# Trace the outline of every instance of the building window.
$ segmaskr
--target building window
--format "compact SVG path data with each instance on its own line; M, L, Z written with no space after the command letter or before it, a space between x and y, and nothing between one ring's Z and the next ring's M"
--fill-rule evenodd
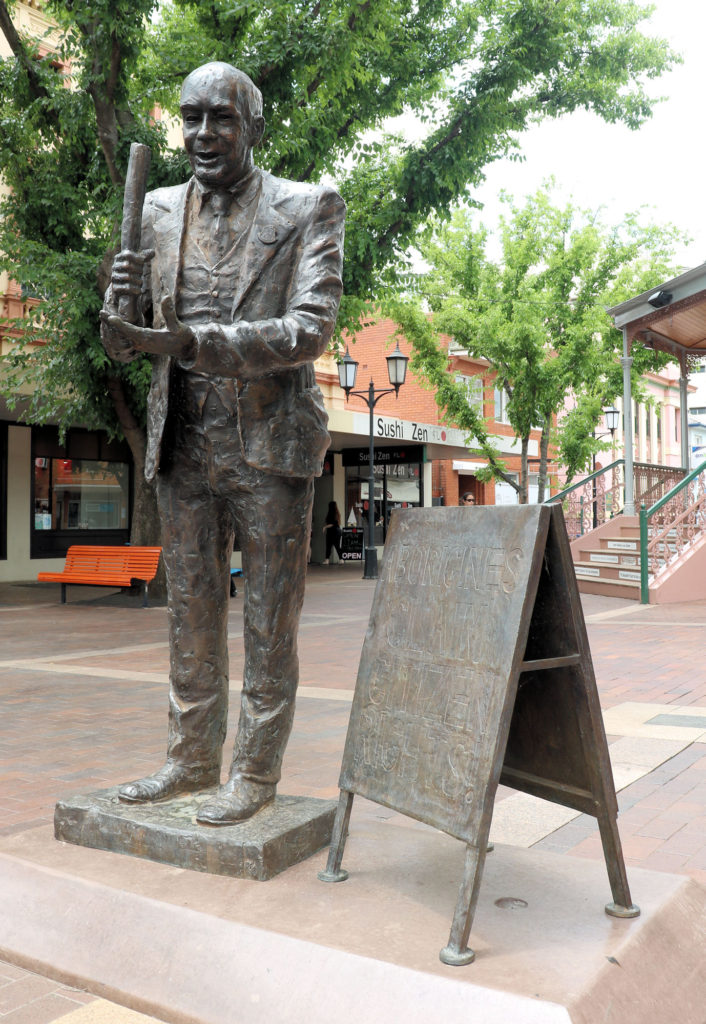
M510 422L507 410L509 399L505 391L496 387L494 390L494 396L495 420L500 423L509 424Z
M484 411L484 383L482 377L478 375L464 375L460 374L455 377L457 383L464 385L466 395L466 399L470 407L482 415Z
M519 504L519 497L518 493L512 485L503 480L495 480L495 505L515 505ZM538 499L538 474L531 472L528 476L528 503L532 504L536 504ZM519 483L519 475L516 473L509 474L515 482Z
M129 542L132 469L129 450L123 442L109 442L105 434L80 430L69 430L64 446L59 444L58 432L53 427L34 427L32 441L32 475L31 558L64 556L71 544L100 545L119 545Z

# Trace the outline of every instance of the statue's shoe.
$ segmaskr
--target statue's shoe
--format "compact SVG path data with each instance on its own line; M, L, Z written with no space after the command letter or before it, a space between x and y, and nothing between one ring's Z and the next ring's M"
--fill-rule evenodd
M196 817L198 823L212 825L230 825L247 820L263 807L274 800L276 789L274 784L260 783L239 777L230 780L220 788L215 798L206 802L199 807Z
M120 786L118 792L119 799L124 802L145 803L161 801L182 793L192 792L218 785L220 778L220 771L218 767L204 768L200 766L185 766L169 761L164 767L152 775Z

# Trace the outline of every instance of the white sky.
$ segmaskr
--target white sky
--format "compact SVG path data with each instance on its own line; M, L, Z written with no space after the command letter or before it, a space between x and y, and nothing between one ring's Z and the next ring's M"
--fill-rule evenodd
M548 176L556 177L558 201L572 199L579 207L606 207L606 219L618 223L624 214L645 205L650 206L649 218L657 223L673 222L694 240L677 253L686 268L706 262L706 115L706 3L702 0L653 0L656 10L642 31L668 39L673 49L683 56L683 64L650 84L651 94L666 97L646 124L635 133L620 125L607 125L595 116L581 112L537 126L521 136L520 147L525 162L500 161L487 169L487 183L474 195L485 204L479 218L491 229L496 222L499 209L495 198L503 188L519 200L535 191Z

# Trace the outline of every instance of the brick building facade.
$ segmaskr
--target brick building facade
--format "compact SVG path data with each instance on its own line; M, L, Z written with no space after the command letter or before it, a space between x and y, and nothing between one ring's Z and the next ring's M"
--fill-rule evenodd
M383 398L376 407L374 419L377 445L384 446L402 438L410 441L427 439L426 459L430 465L429 482L426 504L458 505L460 494L471 490L479 504L509 503L516 499L509 485L480 482L475 473L486 461L467 446L465 436L451 425L443 425L433 390L410 370L396 400L394 394ZM449 343L449 358L452 371L466 379L472 401L477 403L502 454L508 472L519 475L520 463L519 444L509 423L504 422L502 397L494 388L494 372L487 362L469 358L467 354ZM411 356L411 347L404 337L395 338L396 326L392 320L382 319L360 330L350 344L350 355L359 363L356 390L365 390L371 377L377 389L389 386L386 360L397 339L404 354ZM319 378L334 425L340 412L368 416L367 403L361 398L352 394L347 405L338 383L335 364L329 356L319 362ZM532 431L530 443L530 463L538 460L540 431ZM393 439L384 436L384 427L391 428L390 419L406 424ZM337 437L332 447L365 443L363 438ZM435 427L433 444L428 426Z

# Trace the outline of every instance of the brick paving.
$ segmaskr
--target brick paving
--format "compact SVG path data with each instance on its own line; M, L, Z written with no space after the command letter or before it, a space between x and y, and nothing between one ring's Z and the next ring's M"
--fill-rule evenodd
M0 585L0 840L52 822L55 800L70 793L114 785L153 769L162 762L166 732L166 679L169 667L164 607L139 608L139 598L86 588L69 590L69 604L60 605L58 585ZM311 567L300 636L301 694L281 790L335 798L349 708L375 584L361 580L359 566ZM706 636L706 602L644 608L631 602L588 595L582 598L602 708L633 702L706 711L706 670L702 653ZM619 793L620 828L627 865L691 875L706 885L706 742L694 742ZM85 1004L106 1007L104 1001L0 962L0 1023L43 1024L68 1018ZM570 856L603 859L595 819L582 815L538 841L537 847ZM242 672L242 590L230 611L231 686L237 689ZM239 704L233 694L229 735L231 743ZM91 1024L84 1009L81 1024Z

